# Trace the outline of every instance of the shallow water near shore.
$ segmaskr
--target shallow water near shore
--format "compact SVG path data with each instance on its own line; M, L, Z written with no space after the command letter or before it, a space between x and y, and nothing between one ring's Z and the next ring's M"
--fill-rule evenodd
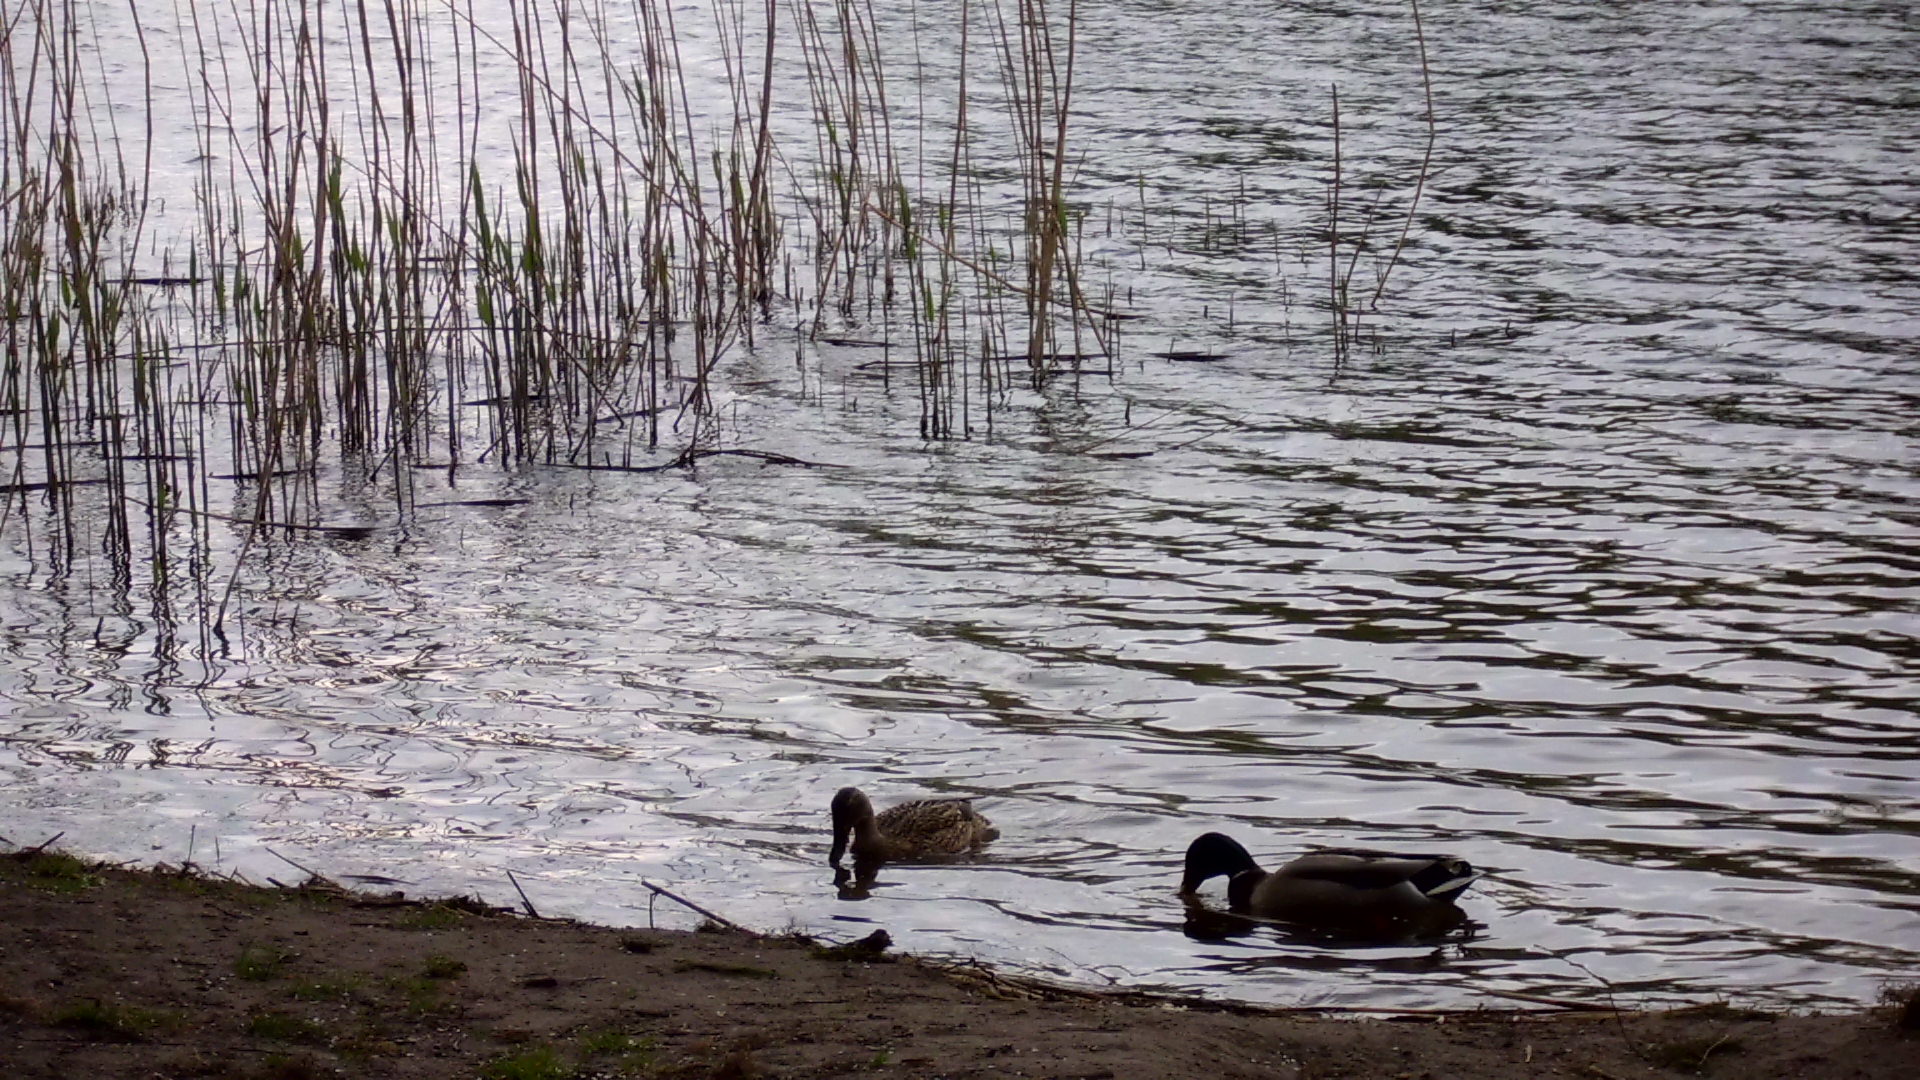
M1142 321L1106 376L1053 382L948 445L914 438L912 395L861 376L859 351L771 336L726 361L739 442L838 467L779 467L733 458L664 474L461 470L428 505L397 527L377 494L334 476L329 520L380 524L370 535L263 539L249 555L229 654L201 656L143 601L85 566L48 570L31 507L0 522L0 835L108 856L298 877L271 849L326 875L515 903L510 868L543 913L617 924L691 925L692 914L648 901L644 877L754 927L853 936L884 926L901 946L1079 980L1298 1004L1459 1005L1490 989L1638 1002L1717 996L1775 1004L1858 1002L1920 961L1920 603L1920 447L1920 157L1910 139L1920 28L1903 4L1477 8L1427 12L1440 135L1424 203L1377 317L1378 345L1333 365L1316 228L1327 174L1327 84L1339 82L1353 161L1419 154L1418 67L1403 6L1362 2L1282 9L1254 36L1240 7L1129 2L1085 13L1077 122L1088 201L1150 205L1116 234L1113 275ZM1231 833L1269 864L1319 845L1448 849L1486 871L1463 902L1476 927L1440 943L1352 947L1263 931L1222 941L1188 937L1174 889L1185 843L1208 829ZM876 800L970 794L1004 835L972 863L888 869L868 900L841 900L826 865L828 797L848 783ZM1150 352L1217 351L1217 363L1173 363ZM1231 189L1239 217L1225 230L1213 199Z

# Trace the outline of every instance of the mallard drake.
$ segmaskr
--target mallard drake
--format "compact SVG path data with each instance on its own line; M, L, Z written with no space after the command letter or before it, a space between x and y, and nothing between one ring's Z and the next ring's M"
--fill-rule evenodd
M1450 856L1341 850L1304 855L1271 872L1261 869L1243 846L1226 835L1212 831L1197 838L1187 850L1180 894L1191 897L1208 878L1227 875L1230 912L1329 930L1378 936L1429 933L1452 928L1465 919L1454 901L1479 874L1465 861Z
M966 799L917 800L895 805L877 815L868 797L856 787L840 788L831 802L833 841L829 861L836 869L851 844L856 872L865 874L882 863L967 853L976 850L1000 834Z

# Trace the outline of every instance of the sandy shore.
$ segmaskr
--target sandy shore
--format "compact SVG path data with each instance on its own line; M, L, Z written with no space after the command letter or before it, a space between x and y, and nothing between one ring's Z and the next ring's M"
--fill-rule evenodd
M1217 1078L1687 1077L1907 1078L1920 1054L1920 1038L1889 1008L1848 1015L1790 1015L1711 1007L1661 1013L1497 1011L1366 1018L1220 1006L1138 995L1104 995L800 940L742 933L633 931L527 918L465 902L420 902L348 892L320 883L296 889L258 887L196 874L107 868L55 853L0 856L0 1077L457 1078L524 1080L601 1077L900 1077Z

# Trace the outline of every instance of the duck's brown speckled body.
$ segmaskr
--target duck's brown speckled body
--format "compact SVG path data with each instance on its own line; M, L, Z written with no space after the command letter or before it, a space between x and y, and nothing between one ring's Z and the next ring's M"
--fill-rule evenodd
M868 797L856 787L839 789L832 801L833 842L829 862L837 868L850 846L856 871L865 873L883 863L962 854L977 850L1000 834L966 799L919 800L903 803L876 814Z

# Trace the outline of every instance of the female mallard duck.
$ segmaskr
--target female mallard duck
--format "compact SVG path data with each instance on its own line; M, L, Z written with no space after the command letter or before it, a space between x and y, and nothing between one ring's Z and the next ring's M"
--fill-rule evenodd
M856 787L839 789L831 802L833 841L829 862L837 868L851 841L856 871L865 874L882 863L968 853L997 837L999 832L965 799L918 800L896 805L877 815L868 797Z
M1181 894L1190 897L1206 879L1228 875L1229 910L1233 912L1330 930L1377 935L1430 933L1451 928L1464 920L1454 901L1478 875L1467 862L1449 856L1398 854L1358 851L1328 851L1302 856L1271 872L1261 869L1243 846L1221 833L1205 833L1192 842L1186 854Z

